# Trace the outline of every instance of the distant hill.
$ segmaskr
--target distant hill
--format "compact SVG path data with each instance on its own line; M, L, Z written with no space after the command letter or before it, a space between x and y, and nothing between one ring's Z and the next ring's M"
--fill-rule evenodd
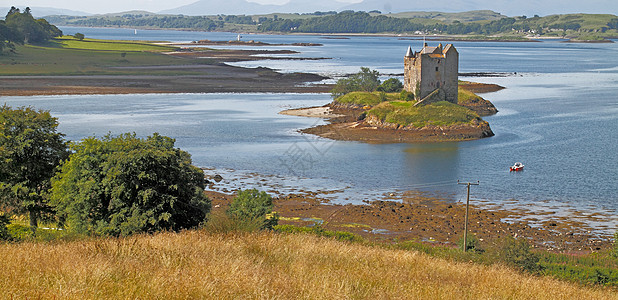
M225 1L213 0L200 0L195 3L168 10L162 11L158 13L165 14L204 15L216 15L220 14L231 15L247 15L277 13L308 13L318 11L340 10L346 3L329 0L291 0L287 3L282 5L264 5L244 0L229 0Z
M39 18L50 15L56 15L79 16L89 16L93 14L84 12L66 9L53 8L47 7L30 7L33 17ZM11 7L0 7L0 18L4 19L4 17ZM25 5L24 7L17 7L21 9L25 9Z
M389 17L413 19L422 19L435 20L445 22L451 22L456 20L462 22L469 22L486 20L491 21L501 19L506 17L506 16L494 11L488 10L478 10L474 11L466 11L462 12L450 13L434 11L429 12L417 11L396 13L392 14L388 14Z
M530 16L537 15L541 15L575 13L607 13L616 14L618 11L618 3L614 0L593 0L589 1L571 0L521 0L517 1L507 0L461 0L439 1L413 0L365 0L358 3L348 5L341 8L347 10L364 11L379 10L385 13L391 12L418 11L436 11L453 12L475 10L493 10L509 16L518 16L525 15Z
M462 0L440 1L412 0L365 0L361 2L352 4L328 0L291 0L287 3L282 5L264 5L244 0L230 0L226 1L212 0L201 0L192 4L159 12L167 14L204 15L215 15L219 14L234 15L242 14L249 15L275 13L309 13L317 11L341 11L345 10L364 11L368 12L377 10L385 14L392 13L399 13L409 11L428 11L457 12L475 10L490 10L499 12L504 15L513 16L528 15L526 16L575 13L603 13L618 14L618 3L614 0L593 0L589 1L571 0L521 0L517 1L507 0Z

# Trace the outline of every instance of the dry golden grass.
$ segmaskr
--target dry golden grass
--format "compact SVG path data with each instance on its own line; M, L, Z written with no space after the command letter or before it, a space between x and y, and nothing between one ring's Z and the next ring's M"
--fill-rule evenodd
M617 299L618 295L610 290L587 288L550 279L523 275L506 268L449 262L414 252L351 244L309 235L263 233L243 234L211 234L200 231L189 231L178 234L166 233L118 239L92 239L69 242L6 244L0 245L0 292L2 298L23 299L94 299L193 299L197 298L222 299L480 299Z

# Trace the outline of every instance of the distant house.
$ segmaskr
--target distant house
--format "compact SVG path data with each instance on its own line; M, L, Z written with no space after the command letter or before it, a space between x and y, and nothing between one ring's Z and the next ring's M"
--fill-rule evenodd
M430 47L425 43L423 49L419 52L413 52L410 46L404 58L404 89L414 94L418 104L426 104L444 100L456 104L458 96L458 59L459 55L453 44L447 44L444 48L441 43L436 47Z

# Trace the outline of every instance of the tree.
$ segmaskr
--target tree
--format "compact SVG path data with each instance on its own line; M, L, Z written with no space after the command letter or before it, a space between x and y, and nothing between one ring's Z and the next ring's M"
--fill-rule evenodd
M336 84L334 88L330 91L333 98L337 98L338 97L354 91L359 91L372 92L376 90L380 84L379 76L379 72L375 70L371 70L365 67L361 67L361 71L357 73L352 75L348 78L339 79Z
M5 18L5 24L16 34L16 38L22 43L28 44L29 43L41 43L50 40L51 38L61 36L62 32L55 26L50 24L44 19L34 19L31 13L30 8L26 8L22 13L18 8L12 7Z
M380 91L388 93L394 93L401 92L403 88L403 84L402 83L399 79L395 78L390 78L386 80L376 89Z
M81 41L82 40L85 38L85 35L81 33L76 33L72 36L75 36L73 37Z
M39 217L51 210L48 204L48 191L50 187L50 180L55 173L60 162L68 156L67 144L64 140L64 135L56 131L58 126L57 119L51 116L49 111L37 110L31 107L22 107L15 109L4 104L0 109L0 210L14 214L28 213L31 227L34 231L38 224Z
M264 192L260 192L256 189L251 189L247 190L239 190L237 196L233 199L227 212L228 215L233 219L247 221L257 221L261 223L261 229L272 229L273 225L277 225L278 219L276 215L272 215L272 211L273 205L271 196Z
M15 48L14 43L18 40L16 34L11 28L6 25L5 21L1 20L0 21L0 54L2 54L4 50L4 49L8 49L12 52Z
M57 211L57 215L67 229L75 232L101 235L124 236L141 232L152 232L162 230L179 230L198 226L205 218L210 209L210 200L204 196L204 176L202 170L192 165L190 155L186 152L174 147L175 140L156 133L145 139L136 138L135 134L125 134L115 137L109 135L101 139L90 137L72 145L73 154L61 165L61 172L52 179L52 203Z

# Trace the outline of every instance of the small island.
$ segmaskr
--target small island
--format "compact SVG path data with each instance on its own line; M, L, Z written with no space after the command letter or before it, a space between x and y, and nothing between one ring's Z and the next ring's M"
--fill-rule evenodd
M468 89L474 89L485 92L498 90L504 88L500 86L458 81L458 53L453 45L430 47L426 44L421 51L413 53L409 47L404 59L404 83L392 78L379 85L378 73L366 68L346 79L341 79L331 92L334 98L333 102L321 108L311 108L303 110L289 110L281 113L303 116L317 116L327 118L331 124L300 130L301 132L337 140L347 140L374 143L427 142L458 141L471 140L494 136L489 124L480 117L497 113L496 106Z

